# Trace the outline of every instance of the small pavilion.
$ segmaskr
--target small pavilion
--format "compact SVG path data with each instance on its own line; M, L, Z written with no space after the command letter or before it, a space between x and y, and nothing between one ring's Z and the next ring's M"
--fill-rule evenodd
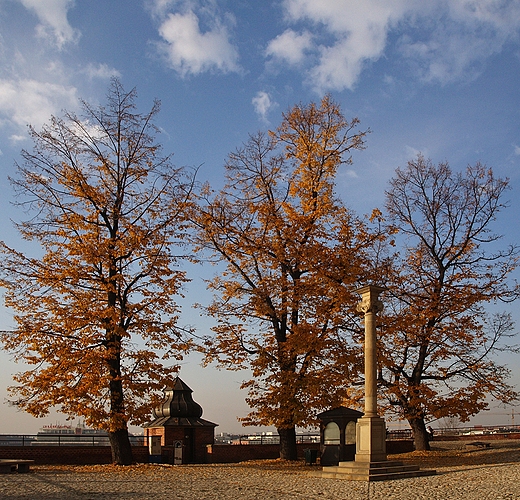
M202 419L203 410L201 406L193 400L192 390L177 376L171 385L164 390L165 400L153 410L153 420L143 426L148 440L153 436L160 436L164 456L166 451L169 463L205 463L207 445L214 445L214 429L218 424Z
M337 465L341 462L354 460L356 449L356 421L363 416L363 413L356 410L340 406L323 412L317 415L320 425L321 459L321 465Z

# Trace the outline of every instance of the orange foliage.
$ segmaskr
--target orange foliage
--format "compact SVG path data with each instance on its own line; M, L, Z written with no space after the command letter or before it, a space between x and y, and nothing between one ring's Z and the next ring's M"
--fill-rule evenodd
M20 204L34 213L34 217L17 225L22 236L41 245L42 257L30 257L1 243L2 261L1 267L6 306L15 310L16 330L1 337L4 347L33 368L14 377L18 385L11 388L19 407L36 416L43 416L54 405L67 415L83 417L87 424L113 433L126 432L128 423L140 424L149 416L151 399L160 398L165 383L176 369L167 358L179 359L189 345L177 326L178 308L173 298L186 280L184 273L176 269L170 248L182 235L190 200L192 180L160 154L152 122L159 109L157 101L149 113L142 115L135 111L136 90L126 93L115 79L108 94L108 106L96 109L83 102L84 116L67 113L63 119L55 118L39 132L31 128L34 150L21 152L25 163L18 167L19 177L11 181L22 198Z
M489 319L486 313L485 304L516 299L519 289L508 285L507 278L517 265L518 254L516 248L499 249L497 243L500 238L491 231L491 223L504 205L501 200L508 182L494 177L492 171L479 164L468 167L465 175L452 172L447 162L436 166L419 155L405 170L398 169L387 194L387 208L390 220L407 239L402 243L406 250L395 260L393 273L388 276L389 301L384 314L380 351L382 369L380 379L390 406L412 425L418 450L427 448L425 421L446 417L456 417L463 421L487 407L489 395L505 403L516 399L517 395L507 383L508 370L494 361L491 354L507 347L504 341L513 332L510 315L502 312Z
M209 188L197 218L199 247L213 252L216 258L226 263L226 269L208 283L216 296L206 312L218 319L214 337L206 340L207 363L215 361L231 369L251 367L253 378L242 385L250 391L247 400L253 411L242 421L246 424L275 425L284 440L284 433L315 422L316 411L341 404L347 393L346 386L356 377L362 364L359 347L344 330L353 316L359 298L354 292L359 283L369 277L368 255L380 235L371 233L365 223L355 217L334 195L335 178L338 168L351 162L347 154L354 149L363 149L366 132L355 131L359 120L347 121L328 95L318 105L296 106L286 113L279 128L266 134L254 134L243 147L230 155L226 167L226 187L211 198Z

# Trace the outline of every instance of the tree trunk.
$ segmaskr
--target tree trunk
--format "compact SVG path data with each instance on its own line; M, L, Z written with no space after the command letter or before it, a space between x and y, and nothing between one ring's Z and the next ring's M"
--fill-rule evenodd
M292 428L278 428L277 430L280 437L280 458L286 460L297 460L296 432L294 425Z
M414 419L410 419L408 420L412 429L413 436L414 440L415 449L419 451L430 451L429 437L424 420L423 418L416 418Z
M118 465L129 465L133 463L132 451L129 438L125 409L124 394L121 373L121 336L113 334L111 330L107 334L109 349L109 355L107 361L109 369L110 412L110 428L115 430L108 432L112 451L112 462Z
M121 429L114 432L108 432L111 447L113 464L121 465L131 465L133 461L132 449L130 443L128 429Z

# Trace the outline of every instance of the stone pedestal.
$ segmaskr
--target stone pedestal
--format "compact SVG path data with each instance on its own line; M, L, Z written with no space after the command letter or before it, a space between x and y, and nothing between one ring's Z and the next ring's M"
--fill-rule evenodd
M357 420L356 431L356 449L355 462L378 462L386 460L386 427L384 419L377 417L363 417Z
M341 479L355 481L382 481L427 476L436 474L436 470L421 470L419 466L404 464L398 461L390 461L386 460L381 462L340 462L339 466L324 467L321 473L317 473L316 476L328 478Z

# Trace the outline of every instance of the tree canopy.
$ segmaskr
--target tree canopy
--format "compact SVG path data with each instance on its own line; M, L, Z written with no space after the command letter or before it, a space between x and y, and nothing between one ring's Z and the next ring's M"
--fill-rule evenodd
M190 344L177 322L179 311L175 298L186 279L185 272L177 268L174 246L182 241L193 182L192 175L184 169L173 167L170 156L162 156L154 121L160 106L156 101L148 113L141 114L136 111L136 90L126 91L116 78L109 88L106 105L97 107L83 101L81 116L66 111L62 118L54 117L39 131L30 128L34 149L22 151L23 164L17 166L18 176L11 181L18 194L19 204L30 216L16 225L23 238L41 246L41 254L32 257L1 242L1 285L5 290L5 305L15 311L16 330L0 337L4 347L31 367L15 376L16 386L10 388L19 407L36 416L44 416L53 405L71 417L84 417L86 424L109 431L114 461L125 465L132 460L128 436L128 423L139 424L149 415L151 399L157 398L176 366L170 358L179 359Z
M246 424L274 425L281 435L281 458L295 459L295 426L305 426L315 422L316 411L340 404L348 392L348 379L355 378L362 365L358 344L353 343L345 326L355 313L355 306L360 298L353 293L358 284L369 276L368 253L380 235L370 232L367 225L346 208L334 193L335 179L340 166L351 163L350 151L363 148L367 132L358 130L358 119L346 120L335 102L327 95L319 104L297 105L284 114L281 125L274 131L252 135L243 147L230 154L226 167L226 186L216 195L208 188L197 219L199 247L210 251L227 266L208 284L215 293L214 300L206 311L217 319L213 337L206 340L207 358L231 369L250 367L253 377L242 385L250 391L247 400L253 411L243 420Z
M108 430L115 462L126 465L132 461L127 425L143 423L181 358L194 345L179 324L180 311L176 300L188 278L180 265L183 244L188 241L220 263L219 271L207 284L215 295L205 311L216 320L212 335L204 339L205 362L232 369L250 368L252 377L243 383L251 411L242 421L247 425L275 425L281 437L281 458L296 459L296 427L314 424L316 412L343 404L354 405L364 396L356 386L363 371L362 331L357 310L359 287L370 283L386 286L378 350L378 380L388 406L411 424L418 449L428 449L426 421L453 416L464 421L486 407L490 395L507 404L519 396L508 383L508 370L492 356L506 346L514 327L509 313L488 314L487 306L517 299L520 288L509 281L519 259L517 246L504 247L491 226L506 204L502 199L509 183L479 163L458 174L445 163L435 165L420 155L403 169L398 168L386 194L387 225L382 231L383 214L376 209L368 220L356 216L335 193L338 169L352 163L351 152L364 149L368 130L359 130L359 119L347 120L329 95L319 103L299 104L288 110L275 130L257 133L227 158L224 188L215 193L208 184L195 197L193 172L173 166L171 156L163 156L154 122L160 106L156 101L147 114L136 112L136 89L127 92L116 78L109 88L106 105L97 107L83 101L81 116L71 112L53 118L40 131L30 128L34 149L24 151L12 183L28 219L15 224L23 238L40 246L35 256L0 242L0 285L5 291L5 305L15 311L16 329L0 336L3 346L31 368L14 376L16 384L10 390L20 408L40 417L56 406L70 417L83 417L88 425ZM388 257L388 236L395 234L399 252Z
M509 181L494 177L492 170L479 163L468 167L465 172L453 172L447 162L437 165L420 155L405 168L397 170L388 190L386 206L390 221L404 237L399 246L402 250L395 260L392 273L388 275L389 301L385 304L380 351L381 370L379 379L391 408L409 422L414 432L417 449L428 449L425 421L446 417L456 417L464 421L488 406L490 395L505 403L515 400L519 396L507 382L509 370L492 355L507 347L507 339L514 332L510 314L501 312L490 316L488 305L514 300L518 295L519 287L511 283L510 277L518 262L518 247L501 245L501 236L493 232L492 226L500 211L506 207L503 197Z

